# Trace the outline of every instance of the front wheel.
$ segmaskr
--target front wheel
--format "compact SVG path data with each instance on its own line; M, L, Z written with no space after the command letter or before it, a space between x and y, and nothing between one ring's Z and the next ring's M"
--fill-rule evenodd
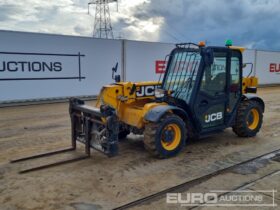
M164 158L175 156L177 154L181 151L185 144L186 136L186 127L184 122L181 118L176 115L172 114L168 114L161 118L159 122L155 123L149 123L145 126L144 137L144 145L147 151L151 153L152 155L157 157Z
M244 101L240 103L237 113L235 125L233 126L233 130L238 136L243 137L251 137L256 135L259 131L262 125L263 117L263 111L259 103L255 101L247 100L249 101Z

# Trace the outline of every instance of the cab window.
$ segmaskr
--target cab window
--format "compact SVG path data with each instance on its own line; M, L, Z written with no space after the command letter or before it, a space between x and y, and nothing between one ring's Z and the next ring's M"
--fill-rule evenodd
M225 52L214 52L214 63L210 66L205 68L204 74L202 79L201 86L200 90L208 94L208 95L215 96L223 95L225 93L226 87L226 63L227 53Z

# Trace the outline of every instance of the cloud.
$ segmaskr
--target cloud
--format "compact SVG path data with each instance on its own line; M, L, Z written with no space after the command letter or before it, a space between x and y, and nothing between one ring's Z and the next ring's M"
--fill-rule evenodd
M81 5L76 5L77 1L67 0L58 0L50 2L51 1L36 0L14 1L2 0L0 3L0 9L1 13L0 18L0 29L22 31L43 32L59 34L81 35L88 36L90 35L90 29L86 30L83 30L83 34L79 34L75 29L77 27L83 28L82 27L90 24L90 19L87 14L87 9Z
M119 12L111 12L112 22L115 30L115 34L124 38L129 39L137 40L154 41L160 41L160 29L164 23L164 17L151 15L146 12L138 12L141 10L147 10L152 2L149 0L121 0L119 4Z
M280 42L277 40L280 35L280 30L278 26L280 18L280 14L278 11L280 4L280 0L234 0L230 1L226 0L178 0L174 1L166 0L120 0L119 7L119 11L117 12L115 3L110 4L112 24L115 36L128 39L150 41L173 42L190 41L197 42L201 40L206 40L209 45L223 45L225 40L229 38L233 40L235 44L246 46L252 48L280 50ZM88 0L58 0L54 1L34 0L17 1L1 0L0 5L0 29L11 30L40 32L86 36L92 36L94 16L94 8L90 10L91 15L87 15L87 6Z
M161 41L190 41L197 42L201 40L205 40L212 45L223 45L225 40L229 38L233 40L235 44L249 46L253 48L280 49L280 44L277 40L280 34L280 30L277 28L280 17L278 10L280 4L280 0L234 0L230 1L224 0L178 0L174 1L162 0L153 0L143 7L138 9L137 16L144 16L153 17L155 16L164 18L164 23L160 28L160 37Z

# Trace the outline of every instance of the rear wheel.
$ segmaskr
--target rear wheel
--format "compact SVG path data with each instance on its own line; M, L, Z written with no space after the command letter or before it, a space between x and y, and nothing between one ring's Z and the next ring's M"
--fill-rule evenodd
M152 155L157 157L164 158L174 156L180 152L185 145L186 135L186 127L184 122L181 118L176 115L172 114L168 114L162 117L158 123L150 123L146 125L144 133L144 145L147 151L149 151Z
M249 101L243 101L239 106L237 113L235 125L233 126L233 130L238 136L243 137L251 137L256 135L259 131L262 125L263 117L263 111L259 103L255 101L247 100Z

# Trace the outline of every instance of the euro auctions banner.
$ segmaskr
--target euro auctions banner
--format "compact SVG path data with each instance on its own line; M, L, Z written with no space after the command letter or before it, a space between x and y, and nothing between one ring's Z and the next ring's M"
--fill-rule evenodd
M98 95L101 87L112 82L111 68L118 62L122 67L122 59L121 55L122 49L122 40L109 40L79 37L18 32L0 31L0 102L7 101L42 99L78 96L89 96ZM120 67L118 73L122 73Z
M81 64L85 55L81 54L80 52L76 54L64 54L42 53L34 53L30 52L26 53L20 52L0 52L0 74L1 76L0 81L33 80L53 80L76 79L80 80L85 79L82 71Z

